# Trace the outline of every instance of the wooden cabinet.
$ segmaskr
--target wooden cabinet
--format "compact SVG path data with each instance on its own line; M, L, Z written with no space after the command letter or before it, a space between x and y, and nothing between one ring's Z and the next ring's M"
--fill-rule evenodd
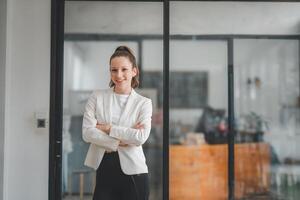
M228 156L227 145L209 145L193 146L171 145L170 148L170 200L194 200L192 199L218 200L227 199L228 192L227 180L228 182L228 163L227 165ZM235 144L235 197L240 198L248 194L255 193L260 193L268 190L269 186L270 159L269 146L265 143L247 143L243 144Z

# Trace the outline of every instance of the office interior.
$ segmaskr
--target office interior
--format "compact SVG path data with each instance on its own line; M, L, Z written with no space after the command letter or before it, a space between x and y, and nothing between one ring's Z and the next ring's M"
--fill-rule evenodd
M63 126L62 133L61 200L92 199L93 189L95 185L95 171L82 165L89 145L82 141L81 130L83 110L88 97L93 90L108 88L109 78L109 57L118 45L126 45L133 49L137 57L141 72L139 93L152 99L153 103L152 133L144 146L150 177L150 200L163 200L163 135L168 134L169 140L169 199L175 200L190 199L228 199L228 125L228 89L228 62L232 58L234 74L233 90L234 120L234 148L235 152L234 171L234 198L243 200L262 199L295 200L300 198L300 128L300 81L299 77L300 35L300 2L241 2L185 1L170 1L169 89L169 133L163 133L163 108L164 104L163 67L163 2L111 1L65 1L64 16ZM28 56L32 59L24 65L31 65L28 71L22 68L23 62L28 55L19 49L24 44L12 41L19 34L15 33L5 42L9 50L5 57L7 67L1 70L1 95L1 107L3 122L3 147L0 152L5 162L1 163L3 199L18 199L21 195L12 188L22 188L33 176L32 185L25 193L26 199L47 199L49 154L48 128L47 120L44 128L36 128L35 119L47 118L49 102L50 69L49 65L39 68L40 63L48 63L50 58L37 61L34 56L38 56L38 49ZM12 20L14 25L7 25L9 31L17 31L21 24L13 13L27 7L24 2L19 7L9 3L8 18ZM14 99L31 96L32 105L27 101ZM29 137L20 132L24 128L30 133ZM15 52L21 63L12 59ZM29 18L36 15L21 11ZM49 0L41 6L49 8ZM23 174L23 167L29 171L28 175ZM44 47L44 57L50 50ZM25 89L28 82L31 87L30 91ZM36 6L33 13L40 13ZM16 117L18 127L13 126ZM34 176L34 171L38 171L38 177ZM14 149L20 147L22 153ZM44 40L45 36L36 40ZM47 178L39 179L42 175Z

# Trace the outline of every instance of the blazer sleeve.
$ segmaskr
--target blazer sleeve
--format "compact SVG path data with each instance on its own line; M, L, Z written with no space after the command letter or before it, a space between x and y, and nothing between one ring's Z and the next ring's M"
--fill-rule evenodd
M144 129L137 129L125 127L120 126L112 125L109 135L127 144L138 145L138 146L144 144L148 138L150 134L151 129L152 111L152 101L149 99L147 99L142 106L139 114L138 121L139 122L144 125Z
M116 151L119 145L120 141L108 135L100 130L96 128L97 120L95 116L96 108L97 97L95 91L89 98L85 107L85 111L83 116L82 131L82 137L85 142L94 144L107 150L114 151Z

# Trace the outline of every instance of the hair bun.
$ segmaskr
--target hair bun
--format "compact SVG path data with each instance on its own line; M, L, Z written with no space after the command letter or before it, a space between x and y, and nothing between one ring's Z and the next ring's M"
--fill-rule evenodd
M131 49L129 47L125 46L120 46L116 48L115 52L118 51L125 51L133 55L133 53Z

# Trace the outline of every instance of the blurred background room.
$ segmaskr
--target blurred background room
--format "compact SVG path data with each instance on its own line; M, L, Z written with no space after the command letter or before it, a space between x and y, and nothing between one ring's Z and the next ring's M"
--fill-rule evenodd
M118 45L127 45L135 52L141 72L139 93L152 99L153 107L152 130L149 138L143 147L149 169L150 183L150 200L163 200L163 137L169 137L169 194L171 200L197 199L214 200L228 199L228 176L229 88L234 90L233 102L235 116L233 129L235 157L234 166L235 199L246 200L266 199L279 200L300 200L300 63L300 2L170 1L169 30L169 124L163 124L164 96L164 47L163 42L164 30L163 11L164 5L162 1L64 1L63 72L63 94L62 139L61 182L61 199L66 200L91 200L95 183L95 171L83 165L88 146L82 139L81 132L83 112L86 101L93 90L109 88L109 57ZM40 1L0 0L0 21L4 28L0 30L0 134L0 200L35 200L48 199L49 175L49 144L50 70L50 42L51 0ZM229 65L233 70L233 85L228 84L229 76ZM163 126L169 126L169 133L163 132Z

